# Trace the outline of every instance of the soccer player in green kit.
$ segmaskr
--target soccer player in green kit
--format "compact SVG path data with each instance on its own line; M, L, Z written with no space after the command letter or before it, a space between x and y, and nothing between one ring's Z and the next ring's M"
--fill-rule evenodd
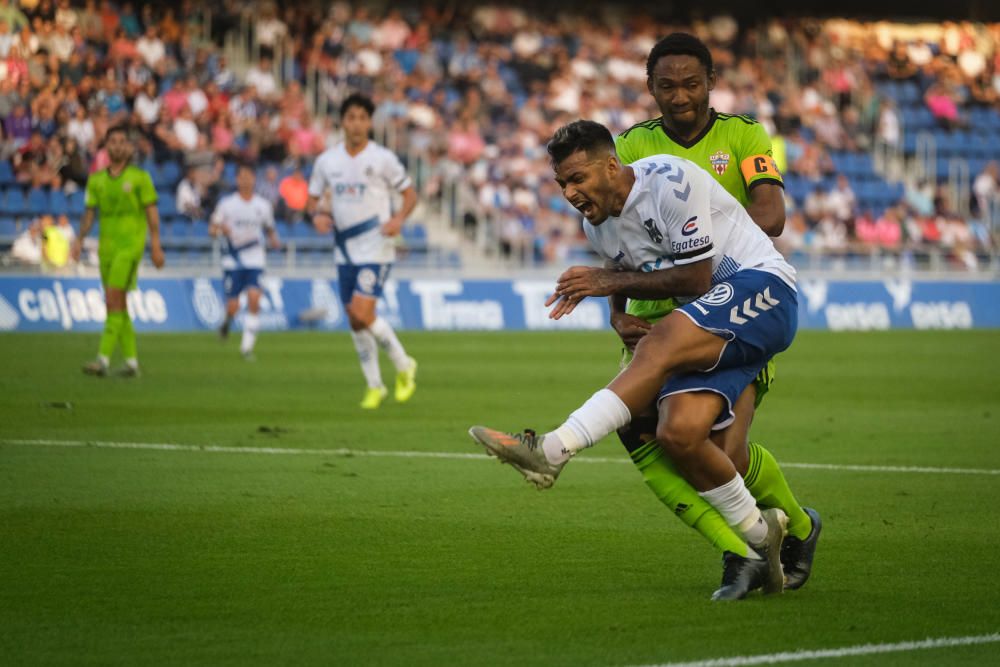
M616 149L623 164L664 152L686 158L706 170L745 207L752 218L770 237L781 234L785 218L782 180L772 158L770 139L761 125L748 117L718 113L709 106L709 94L717 81L709 49L693 35L675 32L661 40L651 51L647 63L647 86L663 116L634 125L616 139ZM786 589L800 588L808 578L821 526L819 514L798 504L773 456L760 443L746 441L753 413L773 379L773 360L743 393L735 407L737 428L730 429L722 446L741 473L750 492L761 505L780 507L789 517L789 534L784 543L781 560L786 574ZM655 406L646 417L638 418L618 433L651 490L683 521L697 530L724 554L723 584L717 599L741 598L754 583L749 580L744 565L749 551L744 541L684 479L654 441L657 419ZM630 361L632 349L650 327L677 307L676 300L640 301L611 297L612 325L626 346L623 363Z
M78 237L72 250L75 259L79 258L83 239L93 226L96 214L100 219L99 258L102 285L104 289L107 314L96 360L83 366L83 371L89 375L106 376L115 347L120 344L125 364L118 374L126 378L139 376L135 331L127 310L126 297L128 291L136 288L138 267L144 252L148 230L152 262L158 269L164 265L164 255L160 243L157 195L149 173L129 163L134 150L125 127L117 126L108 130L105 140L110 162L109 168L90 175L86 184L85 209Z

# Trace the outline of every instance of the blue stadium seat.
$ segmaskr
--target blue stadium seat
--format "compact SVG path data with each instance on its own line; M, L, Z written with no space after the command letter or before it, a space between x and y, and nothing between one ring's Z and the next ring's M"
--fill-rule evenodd
M8 160L0 160L0 186L12 185L16 183L14 174L11 162Z
M69 214L69 201L67 195L62 190L53 190L49 196L49 209L52 214L57 216Z
M4 200L3 210L6 214L17 216L25 214L26 203L23 191L17 186L11 186L6 189L4 195Z
M190 236L193 238L205 239L209 238L209 222L206 220L196 220L190 224Z
M15 219L10 217L4 217L0 219L0 238L8 240L12 240L20 234Z
M237 165L234 161L229 161L224 164L223 171L221 177L224 186L231 183L235 188L235 180L237 169Z
M69 209L71 215L82 216L85 210L85 192L81 190L73 193L68 197Z
M173 194L169 192L164 192L159 195L158 207L161 217L168 218L172 218L178 215L175 198Z
M182 171L180 165L172 160L168 160L159 166L158 173L161 179L171 188L175 187L182 177Z

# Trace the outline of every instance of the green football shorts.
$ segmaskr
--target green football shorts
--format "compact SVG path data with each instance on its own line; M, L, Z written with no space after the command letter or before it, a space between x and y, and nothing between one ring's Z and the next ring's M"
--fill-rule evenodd
M100 256L100 270L102 284L107 288L113 288L128 291L134 290L137 285L137 279L138 267L142 257L132 252L119 251Z

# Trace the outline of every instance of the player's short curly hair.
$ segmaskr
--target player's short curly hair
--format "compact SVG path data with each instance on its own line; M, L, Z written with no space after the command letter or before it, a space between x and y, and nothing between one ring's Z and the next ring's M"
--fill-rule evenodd
M661 58L671 55L688 55L696 57L710 75L713 70L713 61L710 51L703 41L688 33L675 32L663 38L653 46L648 56L646 68L648 78L652 78L655 67Z
M373 116L375 109L374 102L368 97L359 93L353 93L342 101L340 108L340 114L341 118L345 115L348 109L352 107L359 107L365 110L369 116Z
M547 146L547 150L553 164L557 165L577 151L582 150L588 153L596 150L607 149L613 152L615 148L614 141L610 132L606 127L594 121L586 120L577 120L561 127L554 134Z

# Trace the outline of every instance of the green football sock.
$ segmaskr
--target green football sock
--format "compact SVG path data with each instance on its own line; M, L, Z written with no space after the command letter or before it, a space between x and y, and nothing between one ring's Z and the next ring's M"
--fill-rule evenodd
M120 344L123 358L129 360L137 358L137 349L135 329L127 311L122 311L122 324L120 332Z
M723 518L679 473L673 464L656 442L652 441L641 446L631 454L633 462L642 474L647 485L660 501L665 505L681 520L699 533L720 551L729 551L745 558L749 553L747 544L726 522Z
M99 349L99 354L104 357L110 359L119 340L121 331L123 326L123 319L127 319L127 314L123 311L110 311L107 314L103 332L100 340Z
M749 466L744 481L751 494L762 506L781 508L789 518L788 533L802 540L809 536L812 526L810 518L803 510L793 495L777 462L771 453L760 444L752 441L749 444Z

